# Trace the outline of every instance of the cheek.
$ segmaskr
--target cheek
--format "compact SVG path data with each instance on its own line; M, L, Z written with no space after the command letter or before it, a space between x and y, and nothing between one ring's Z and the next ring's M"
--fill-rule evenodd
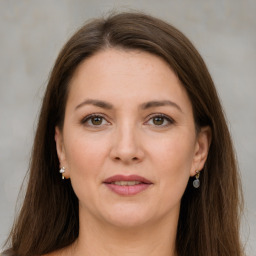
M152 153L151 153L155 168L158 170L158 177L160 186L162 191L168 191L165 196L172 196L180 199L183 194L190 176L190 171L192 167L193 163L194 149L194 141L190 133L183 133L183 136L170 136L166 139L158 142L158 147L152 147L153 149Z
M161 166L166 167L163 169L169 169L169 173L176 173L186 169L189 173L193 160L194 152L194 139L191 133L186 131L178 133L171 134L157 141L157 145L153 140L149 147L153 150L151 151L152 159L155 155L155 160L161 164Z
M94 138L94 136L86 136L82 134L78 134L74 136L67 139L65 144L66 158L71 178L74 176L84 177L88 177L93 175L96 176L99 169L102 165L107 151L106 145L108 144L101 140Z
M101 180L101 172L104 161L106 154L107 149L103 145L109 145L101 141L97 140L91 136L85 136L81 134L77 134L76 136L71 137L66 140L66 158L70 176L70 178L74 191L78 198L80 203L84 206L84 202L89 202L91 199L91 195L97 194L96 187L100 184Z

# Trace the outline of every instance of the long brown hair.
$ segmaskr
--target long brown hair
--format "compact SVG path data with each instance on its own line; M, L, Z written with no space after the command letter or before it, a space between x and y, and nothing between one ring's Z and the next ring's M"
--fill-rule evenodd
M54 138L55 126L62 127L64 118L66 101L68 94L69 82L78 65L85 59L103 49L111 47L124 49L135 49L152 53L164 59L178 76L188 94L192 104L196 127L210 126L212 131L212 141L206 163L200 177L202 186L196 191L192 186L190 179L182 199L178 226L176 243L178 255L203 256L239 256L243 255L242 248L239 238L239 221L242 197L238 172L231 139L219 99L211 77L203 60L189 40L177 29L161 20L141 13L121 13L104 18L94 20L79 29L66 44L60 53L51 74L43 101L33 148L30 167L28 187L22 209L9 237L10 247L14 255L23 256L41 255L64 247L74 242L78 236L79 227L78 210L78 200L73 190L69 180L62 181L59 172L59 165Z

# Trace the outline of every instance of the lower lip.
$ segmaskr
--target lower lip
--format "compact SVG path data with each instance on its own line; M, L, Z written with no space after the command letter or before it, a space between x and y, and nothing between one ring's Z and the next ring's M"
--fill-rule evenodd
M106 183L105 184L106 186L114 192L119 195L126 196L130 196L135 195L145 190L150 187L151 184L145 184L145 183L129 186L123 186L114 184Z

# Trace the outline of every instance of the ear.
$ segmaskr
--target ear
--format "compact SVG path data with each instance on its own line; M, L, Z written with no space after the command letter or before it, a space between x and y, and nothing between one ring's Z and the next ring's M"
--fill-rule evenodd
M68 167L66 159L65 146L64 148L63 134L59 127L57 125L55 128L55 135L56 149L60 165L60 169L61 167L65 167L65 173L63 175L66 177L64 178L69 178L69 174Z
M202 170L207 159L208 154L211 142L212 136L211 128L208 126L204 127L202 127L200 131L197 135L193 160L192 168L190 174L192 176L193 176L197 173L195 172L198 171Z

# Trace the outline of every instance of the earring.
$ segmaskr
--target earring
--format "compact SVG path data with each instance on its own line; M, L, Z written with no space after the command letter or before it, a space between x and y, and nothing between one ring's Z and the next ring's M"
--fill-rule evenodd
M63 174L62 175L62 179L65 179L64 174L65 171L65 167L61 167L61 170L60 168L59 173Z
M200 180L199 179L200 173L201 172L197 171L196 172L195 178L196 178L193 182L193 184L194 188L198 188L200 185Z

